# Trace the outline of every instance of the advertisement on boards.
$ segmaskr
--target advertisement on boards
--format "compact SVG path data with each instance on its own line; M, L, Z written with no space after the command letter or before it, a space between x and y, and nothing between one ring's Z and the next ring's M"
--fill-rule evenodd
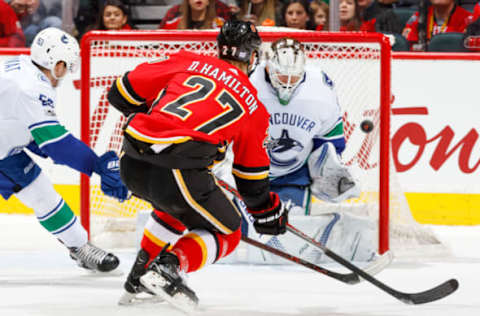
M480 71L480 60L454 57L439 59L433 55L422 59L394 57L392 61L392 74L391 154L401 189L404 191L415 219L421 223L463 225L480 224L480 143L479 139L480 125L480 104L478 97L478 75ZM66 77L57 90L57 114L63 124L76 136L80 136L80 107L79 72ZM40 160L39 164L47 172L57 188L74 209L78 209L78 190L79 174L69 168L56 166L46 160ZM5 212L26 212L20 203L14 200L6 202L0 199L0 211ZM0 55L0 62L12 56Z

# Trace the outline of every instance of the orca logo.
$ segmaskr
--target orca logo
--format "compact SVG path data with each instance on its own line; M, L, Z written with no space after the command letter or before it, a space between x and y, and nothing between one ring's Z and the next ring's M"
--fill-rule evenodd
M68 37L64 34L63 36L62 34L61 41L62 42L64 43L67 44L69 40L68 41Z
M290 138L288 130L282 128L282 132L280 138L272 138L267 147L267 152L270 158L270 164L278 166L289 166L297 163L298 159L295 157L288 159L281 158L282 154L287 151L295 151L299 152L303 150L304 146L298 141L294 139Z

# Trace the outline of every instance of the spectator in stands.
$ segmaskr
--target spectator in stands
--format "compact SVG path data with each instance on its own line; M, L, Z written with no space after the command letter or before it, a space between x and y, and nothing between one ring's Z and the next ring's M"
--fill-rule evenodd
M100 30L128 30L133 29L129 23L129 12L126 6L122 2L121 0L106 0L101 8L95 24L93 29Z
M476 21L480 16L480 2L477 2L477 3L474 8L473 13L473 21Z
M50 1L50 5L48 9L43 1L37 0L11 0L10 4L16 13L21 25L26 38L26 45L30 46L33 39L36 35L38 33L42 30L49 27L62 28L61 9L61 4L60 0L54 1Z
M455 0L430 0L431 6L428 8L426 22L426 39L428 43L434 35L441 33L454 32L463 33L469 23L471 23L473 17L471 13L460 6L456 5ZM404 37L408 40L411 46L412 50L416 50L416 47L423 47L414 45L419 41L419 29L418 25L419 13L417 10L408 21L402 33Z
M363 25L362 30L369 31L375 31L385 33L401 33L403 27L398 18L393 11L397 4L398 0L358 0L360 15Z
M233 14L235 9L234 6L227 5L224 1L220 0L215 0L215 5L216 15L225 21L230 20ZM236 2L236 1L237 0L233 1Z
M249 21L257 26L275 26L276 22L275 12L276 4L276 0L244 0L240 2L240 11L237 15L237 18L244 21Z
M281 22L280 26L284 26L292 28L300 29L305 30L314 30L315 28L311 14L308 1L306 0L287 0L284 4L281 10Z
M376 18L384 12L392 10L395 7L398 0L358 0L360 15L363 21L369 21Z
M219 0L183 0L181 4L173 6L172 8L167 11L158 28L163 29L205 29L220 28L225 20L230 18L230 10L228 6Z
M360 12L357 0L340 0L339 9L340 31L374 31L374 25L368 24L364 24L360 16Z
M467 49L472 52L480 52L480 19L476 18L474 21L467 26L466 31L464 35L464 44ZM476 7L480 7L477 3Z
M25 37L21 27L20 23L14 10L10 5L3 0L0 0L0 47L24 47L26 43Z
M74 10L74 19L75 28L74 33L76 38L79 39L89 30L93 28L97 20L98 12L100 12L101 4L99 0L79 0L78 6L78 10Z
M357 4L359 12L360 12L360 16L361 16L363 20L364 18L367 14L366 12L372 9L369 9L374 6L375 0L358 0Z
M403 30L403 26L396 14L394 13L393 9L388 9L390 10L385 10L380 12L376 17L368 21L364 21L364 25L368 25L368 29L373 25L373 29L377 32L391 34L397 34L400 36Z
M26 16L29 15L33 14L38 8L39 4L39 0L9 0L9 4L15 12L17 16L18 19L20 20Z
M225 4L228 6L229 10L230 16L235 16L239 13L241 9L240 8L237 0L225 0ZM218 15L218 10L217 13ZM224 2L223 0L222 2Z
M322 0L312 0L310 3L310 9L312 13L315 26L317 31L327 31L328 29L328 23L329 5L325 2Z

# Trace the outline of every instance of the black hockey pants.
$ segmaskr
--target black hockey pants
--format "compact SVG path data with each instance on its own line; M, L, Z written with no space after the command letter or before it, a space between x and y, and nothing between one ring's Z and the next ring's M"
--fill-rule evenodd
M120 171L122 179L130 191L137 196L151 203L155 209L164 211L181 221L189 229L201 228L211 231L217 231L224 234L230 234L239 228L241 220L240 213L234 204L217 185L213 176L207 167L212 163L217 154L217 146L211 144L191 141L184 143L172 145L157 155L149 149L150 144L142 143L127 136L124 140L124 148L125 153L120 159Z

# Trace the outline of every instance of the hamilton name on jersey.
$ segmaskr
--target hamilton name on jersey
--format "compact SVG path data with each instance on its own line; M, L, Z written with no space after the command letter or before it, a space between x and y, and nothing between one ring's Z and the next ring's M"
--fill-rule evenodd
M233 74L228 72L205 62L197 61L193 61L187 70L199 73L223 82L227 86L233 90L242 100L243 98L248 108L249 114L252 114L258 107L257 100L254 95L249 88L244 85L232 75ZM228 69L234 73L238 75L238 71L232 67Z

